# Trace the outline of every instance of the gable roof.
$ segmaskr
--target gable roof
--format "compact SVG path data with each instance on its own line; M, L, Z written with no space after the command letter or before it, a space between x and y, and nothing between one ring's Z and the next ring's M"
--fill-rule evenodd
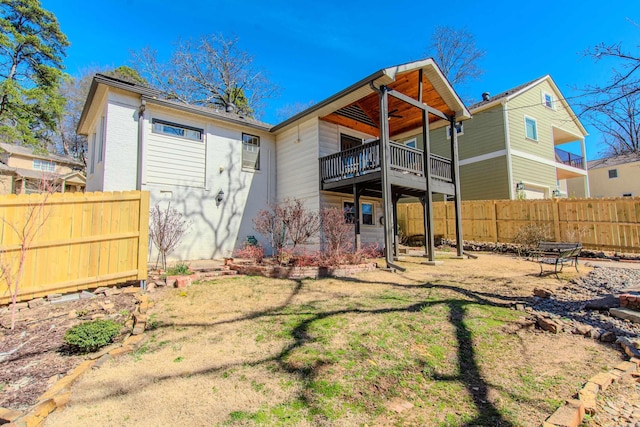
M46 154L48 155L38 154L34 153L32 148L13 144L4 143L0 143L0 150L8 153L32 158L47 160L52 160L57 162L75 166L84 167L83 163L69 156L64 156L53 154Z
M239 125L270 132L279 132L291 126L300 120L313 116L322 117L334 116L337 111L360 101L372 105L373 95L377 96L372 85L378 87L385 85L404 87L409 80L417 86L418 71L423 72L425 101L430 107L437 107L447 114L456 115L457 120L465 120L471 118L471 114L434 61L429 58L422 60L398 65L382 69L368 76L334 95L275 126L235 113L228 113L219 109L192 105L162 97L161 91L128 81L100 74L95 75L77 127L78 134L87 135L89 131L88 117L95 97L101 86L115 88L139 95L142 101L199 115ZM370 127L377 126L377 121L369 117L369 123L364 124ZM440 120L430 114L431 121ZM390 112L394 108L390 106Z
M546 81L550 84L556 95L558 101L560 101L584 136L588 135L588 133L571 107L549 74L517 86L493 96L486 100L481 101L470 106L469 109L474 114L510 100Z
M640 162L640 153L632 153L628 154L621 155L589 161L588 162L588 169L594 169L607 167L611 167L615 166L629 163Z
M122 90L139 95L142 101L176 109L190 113L240 125L247 126L261 130L268 131L272 125L254 119L249 117L234 113L228 113L217 108L212 108L192 105L177 101L163 98L160 90L155 89L132 82L101 74L96 74L93 79L77 128L78 134L87 135L89 130L86 121L94 99L98 90L101 85L108 87Z

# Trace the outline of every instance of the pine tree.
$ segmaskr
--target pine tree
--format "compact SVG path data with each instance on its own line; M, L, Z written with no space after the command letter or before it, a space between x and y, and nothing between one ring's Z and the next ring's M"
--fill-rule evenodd
M61 30L54 14L42 8L39 0L0 0L0 141L34 146L44 148L46 140L56 128L56 124L63 110L64 101L57 90L63 78L62 63L69 42Z

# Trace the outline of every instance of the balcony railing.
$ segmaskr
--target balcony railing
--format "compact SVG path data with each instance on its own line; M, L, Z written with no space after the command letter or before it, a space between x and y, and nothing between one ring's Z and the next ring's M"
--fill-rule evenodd
M380 141L378 140L320 158L320 178L323 183L332 182L364 175L374 171L380 171ZM395 143L390 143L390 166L393 170L424 177L424 168L423 151ZM432 178L452 183L451 163L449 159L431 154L430 158L431 164Z
M556 148L555 151L556 162L560 163L580 169L585 169L584 158L572 153Z

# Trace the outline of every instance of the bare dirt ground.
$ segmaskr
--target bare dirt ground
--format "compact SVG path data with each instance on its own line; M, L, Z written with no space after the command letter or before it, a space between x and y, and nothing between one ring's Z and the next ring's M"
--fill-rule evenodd
M133 310L136 302L132 294L122 294L107 297L101 295L91 299L83 299L57 304L42 303L36 307L23 309L17 312L16 326L12 331L9 327L11 323L9 308L5 306L0 311L0 406L17 410L25 410L35 403L37 398L53 383L84 360L85 356L71 354L65 347L64 334L71 327L84 321L97 317L112 318L123 323ZM106 311L101 304L108 304Z
M195 284L186 290L170 289L152 294L155 303L145 345L132 354L108 363L84 376L74 387L71 403L65 410L53 413L46 421L46 426L167 425L183 423L190 425L470 425L537 426L591 376L624 360L616 346L569 334L552 335L528 327L527 313L510 309L517 302L529 299L535 287L557 289L579 274L567 268L559 281L553 276L538 277L538 264L507 256L480 254L477 260L446 260L444 265L433 267L420 265L421 258L407 258L399 263L408 269L403 273L377 271L350 278L294 281L244 277Z

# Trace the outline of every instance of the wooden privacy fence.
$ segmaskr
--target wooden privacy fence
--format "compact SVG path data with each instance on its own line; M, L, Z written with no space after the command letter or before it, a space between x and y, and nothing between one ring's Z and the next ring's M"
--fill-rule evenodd
M11 268L14 275L20 258L22 241L20 234L25 227L42 224L35 234L31 245L25 252L23 274L19 285L18 300L24 300L53 293L61 293L137 280L147 280L149 192L132 191L107 193L56 193L46 196L41 194L0 196L0 265ZM10 302L10 295L6 278L0 276L0 304Z
M488 242L507 243L513 242L518 230L529 224L537 224L544 228L552 241L579 241L588 249L625 252L640 252L640 198L624 198L607 199L564 199L462 201L463 235L465 240ZM398 224L404 235L424 234L423 209L420 203L398 204ZM451 239L455 239L455 211L453 202L435 202L434 207L434 234Z

